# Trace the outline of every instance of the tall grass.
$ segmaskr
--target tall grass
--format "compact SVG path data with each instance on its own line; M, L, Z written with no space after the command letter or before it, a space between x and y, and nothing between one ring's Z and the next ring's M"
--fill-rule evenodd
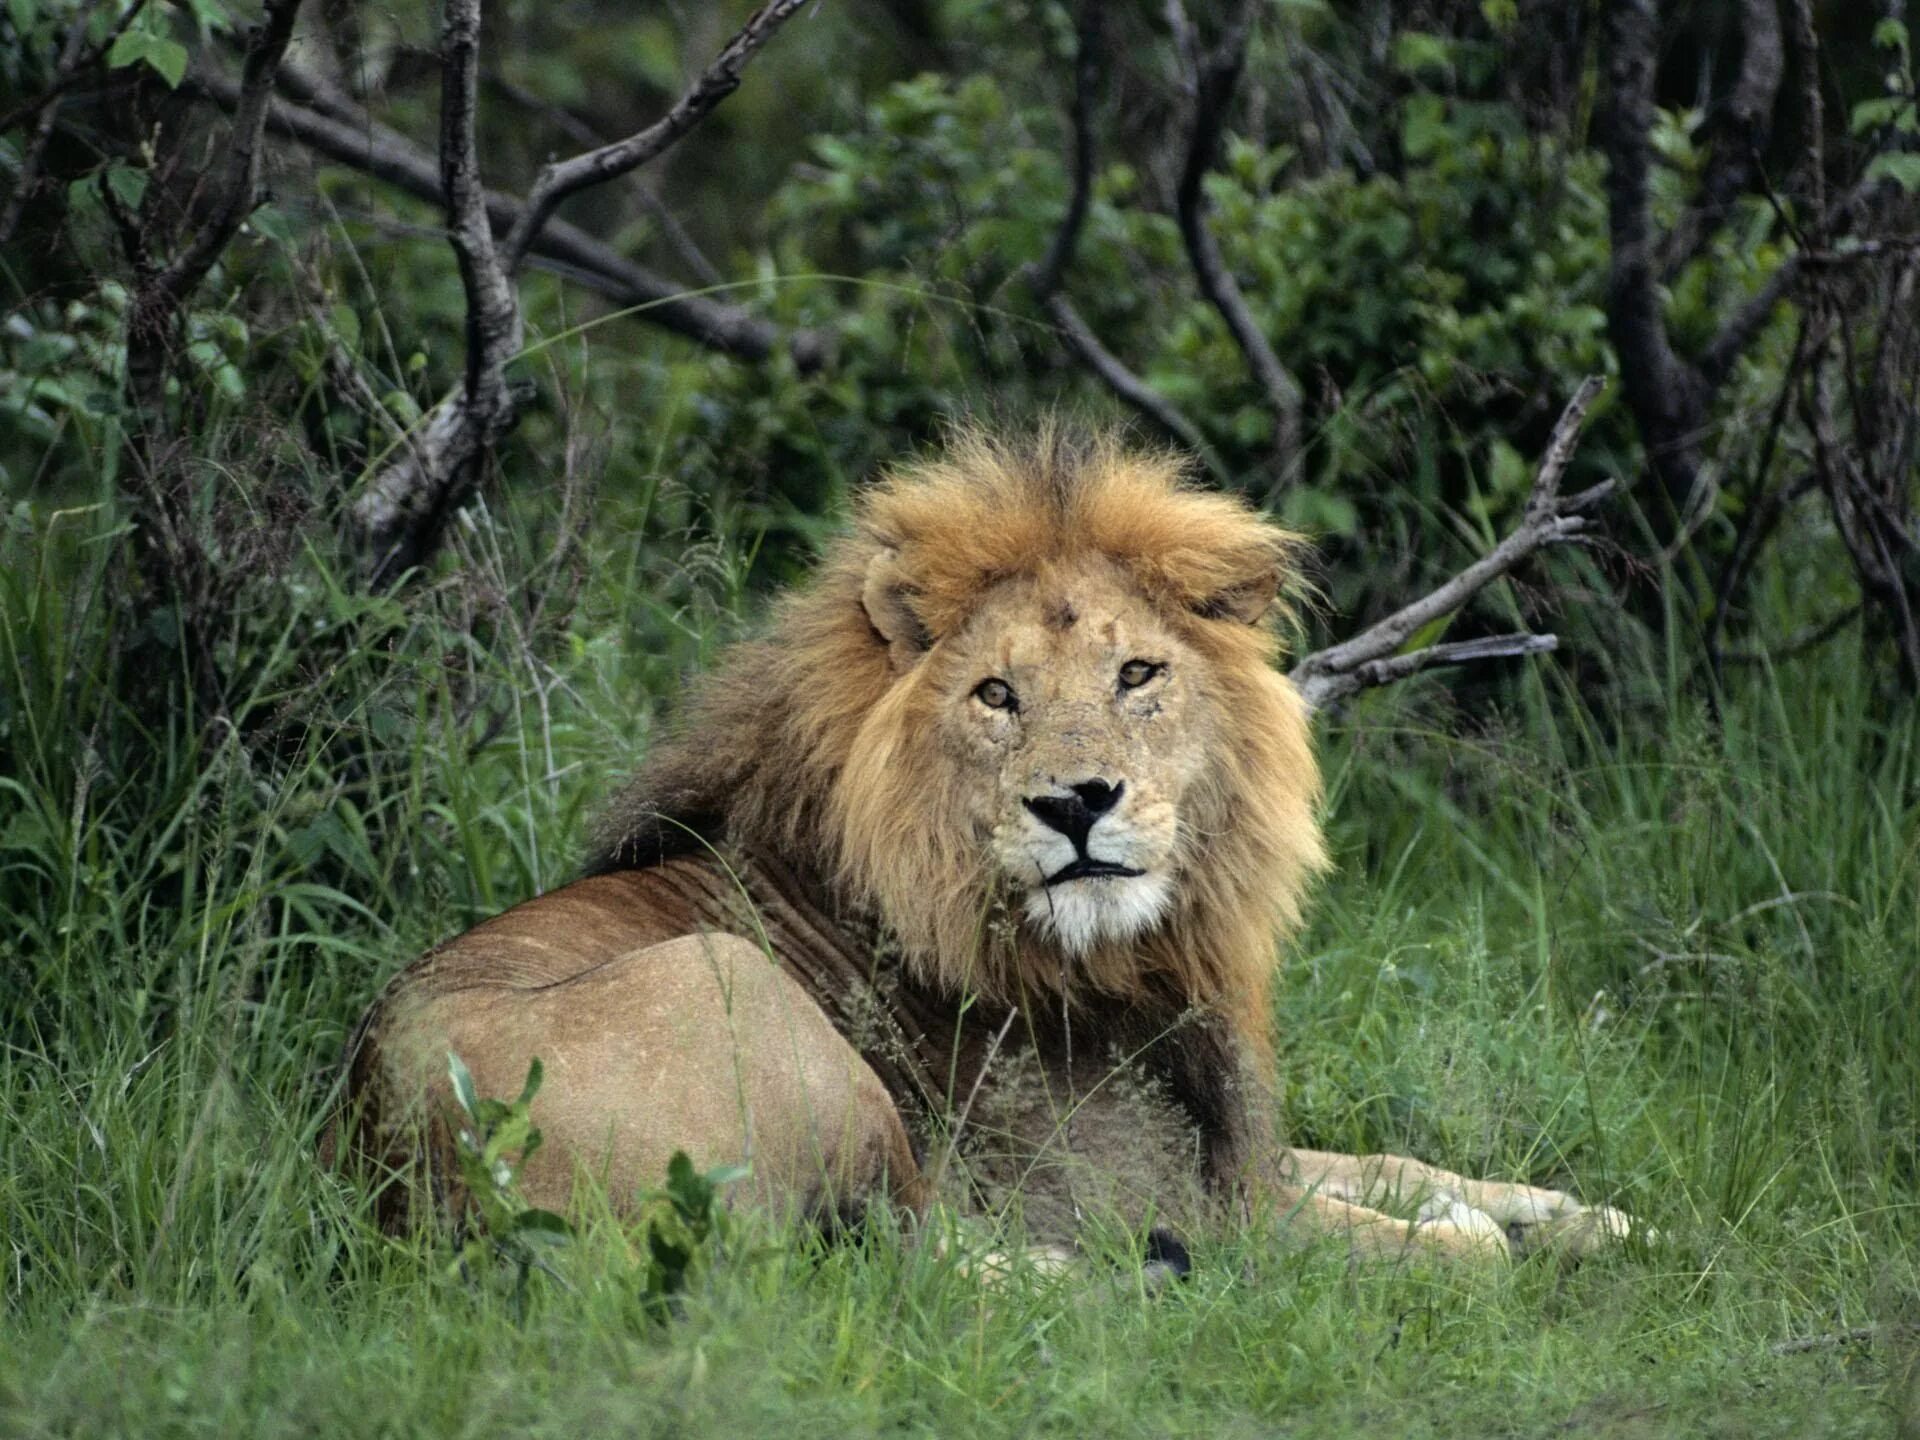
M1053 1285L1023 1278L994 1291L886 1230L839 1249L760 1223L672 1325L638 1305L635 1260L615 1225L597 1226L539 1282L524 1320L434 1234L389 1240L311 1155L344 1029L392 970L430 941L567 877L585 822L677 681L738 624L743 543L711 536L694 562L635 541L636 516L606 513L572 608L533 638L503 593L540 564L552 537L506 510L463 530L461 562L404 599L356 595L316 544L267 579L235 629L240 684L218 718L197 712L188 677L128 673L142 620L119 604L126 529L106 502L22 514L0 542L0 1290L0 1433L586 1433L637 1428L1110 1434L1496 1430L1502 1433L1880 1433L1906 1415L1916 1306L1920 845L1913 712L1878 705L1846 644L1736 676L1714 715L1654 661L1615 711L1595 710L1536 668L1490 713L1445 714L1433 688L1370 697L1324 735L1337 871L1275 999L1291 1133L1322 1148L1403 1150L1466 1170L1565 1186L1628 1205L1663 1238L1568 1274L1541 1263L1492 1277L1417 1267L1355 1272L1332 1250L1283 1250L1262 1229L1202 1237L1197 1277L1156 1300L1104 1259Z

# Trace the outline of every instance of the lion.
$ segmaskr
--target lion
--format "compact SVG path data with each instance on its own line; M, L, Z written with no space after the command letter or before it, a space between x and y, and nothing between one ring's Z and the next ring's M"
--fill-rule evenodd
M1504 1257L1549 1239L1574 1254L1627 1230L1623 1215L1548 1189L1468 1179L1404 1157L1335 1155L1286 1147L1278 1133L1269 987L1325 856L1310 712L1275 660L1302 543L1238 499L1197 489L1178 458L1053 428L1020 442L969 431L876 482L811 579L781 600L763 636L728 650L615 804L584 876L444 942L396 976L356 1029L328 1152L393 1177L377 1194L382 1223L402 1225L423 1201L460 1212L446 1056L460 1055L483 1093L512 1094L537 1056L546 1074L532 1114L545 1139L519 1177L529 1202L564 1211L588 1180L618 1204L658 1181L681 1148L700 1166L746 1161L749 1197L836 1224L875 1206L1017 1215L1031 1241L1071 1246L1090 1217L1182 1233L1224 1216L1273 1210L1301 1234L1333 1234L1360 1253Z

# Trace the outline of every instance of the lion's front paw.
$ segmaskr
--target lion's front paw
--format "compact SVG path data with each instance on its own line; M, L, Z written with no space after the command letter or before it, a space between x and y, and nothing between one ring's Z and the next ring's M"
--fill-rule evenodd
M1613 1206L1585 1206L1567 1196L1563 1207L1536 1220L1510 1220L1505 1227L1507 1239L1517 1257L1546 1251L1568 1261L1578 1261L1634 1239L1646 1244L1657 1240L1657 1232Z

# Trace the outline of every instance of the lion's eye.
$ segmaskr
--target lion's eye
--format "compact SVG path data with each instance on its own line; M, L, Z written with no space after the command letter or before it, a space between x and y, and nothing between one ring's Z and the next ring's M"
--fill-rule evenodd
M1119 672L1119 684L1124 689L1137 689L1160 674L1166 668L1162 664L1135 659L1122 666Z
M974 696L991 709L1017 711L1018 703L1015 693L1007 683L997 678L990 678L981 682L974 690Z

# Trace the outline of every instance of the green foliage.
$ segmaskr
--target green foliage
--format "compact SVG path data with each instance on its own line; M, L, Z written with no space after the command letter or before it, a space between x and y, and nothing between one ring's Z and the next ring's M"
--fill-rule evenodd
M645 1278L640 1293L646 1310L660 1319L673 1314L680 1298L708 1271L717 1251L725 1245L731 1232L730 1213L718 1202L721 1188L747 1178L750 1168L739 1164L719 1166L703 1174L696 1172L686 1152L676 1150L670 1160L664 1188L641 1196L634 1224L647 1256Z
M662 1187L563 1232L517 1195L539 1071L515 1101L486 1099L454 1068L474 1226L459 1279L437 1234L393 1238L311 1156L346 1027L396 966L434 940L570 877L589 817L697 668L807 556L861 478L959 412L1018 418L1051 404L1118 416L1030 305L1021 270L1044 254L1067 204L1069 6L951 1L809 12L657 183L749 309L832 335L830 365L724 360L600 309L560 276L526 281L534 402L438 561L402 591L367 594L337 536L354 485L460 374L463 293L436 214L338 170L275 165L272 194L194 300L168 398L208 587L142 588L137 484L122 472L125 270L108 209L148 198L149 157L76 96L88 143L55 145L44 186L0 277L0 1195L0 1429L25 1433L598 1433L607 1429L933 1433L1377 1432L1383 1413L1406 1431L1877 1434L1902 1404L1915 1302L1918 1087L1903 1018L1918 1012L1920 754L1855 633L1792 660L1735 668L1708 716L1686 656L1594 606L1562 613L1556 662L1363 700L1326 736L1336 873L1274 997L1291 1135L1333 1148L1393 1150L1627 1203L1674 1243L1568 1274L1351 1273L1340 1254L1286 1252L1260 1228L1199 1236L1196 1278L1149 1305L1097 1258L1057 1289L986 1289L876 1217L870 1245L840 1247L721 1201L738 1174L676 1157ZM1234 483L1320 536L1330 626L1397 600L1487 541L1519 502L1555 408L1581 374L1614 366L1604 338L1605 174L1584 124L1541 125L1513 84L1534 9L1497 0L1395 9L1382 53L1355 6L1276 3L1209 195L1212 227L1259 320L1308 390L1306 483L1270 497L1267 411L1217 316L1195 293L1168 209L1169 60L1159 5L1119 7L1097 186L1067 292L1108 346L1192 416ZM489 50L503 78L616 132L654 115L704 40L698 24L512 1L489 9ZM1668 318L1692 348L1771 273L1785 246L1772 207L1749 203L1669 285ZM1851 599L1838 537L1809 524L1785 533L1752 587L1762 633L1791 634ZM357 54L385 63L382 118L432 135L431 11L357 9ZM1914 128L1908 35L1881 23L1867 65L1828 51L1863 142ZM1706 442L1722 477L1747 464L1792 335L1784 314L1751 351ZM180 46L229 23L222 6L154 7L111 58L169 105ZM0 109L40 92L75 5L6 0ZM487 178L510 189L561 142L542 116L488 92ZM1706 117L1676 106L1657 125L1656 208L1669 222L1708 157ZM576 217L669 270L679 264L646 207L603 192ZM1632 425L1603 401L1568 486L1639 471ZM1726 482L1680 567L1725 546L1750 497ZM1780 1356L1773 1342L1867 1326L1878 1338ZM1662 584L1684 638L1708 590ZM541 1266L567 1284L565 1305L526 1305ZM924 10L929 39L878 29Z
M570 1241L573 1235L565 1219L554 1212L526 1205L518 1188L518 1175L542 1143L542 1132L532 1123L530 1108L543 1080L539 1058L532 1059L521 1093L511 1102L477 1095L471 1075L456 1053L448 1052L448 1067L452 1092L466 1121L454 1135L456 1163L468 1200L468 1236L454 1265L458 1274L484 1273L496 1260L511 1268L515 1308L523 1314L531 1272L544 1265L543 1254Z

